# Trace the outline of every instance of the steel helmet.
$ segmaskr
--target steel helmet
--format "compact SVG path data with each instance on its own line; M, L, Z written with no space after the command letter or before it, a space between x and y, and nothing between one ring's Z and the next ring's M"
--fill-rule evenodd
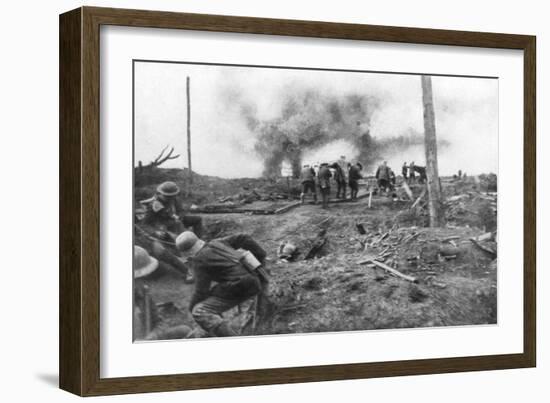
M150 274L155 271L158 267L159 262L156 258L151 257L147 251L141 247L134 245L134 278L139 278L144 277Z
M191 257L197 254L201 250L205 243L205 242L198 238L195 233L189 231L185 231L179 235L176 239L176 247L182 252L185 257Z
M157 192L163 195L164 196L175 196L179 194L180 190L180 189L177 184L171 181L167 181L160 184L157 188Z
M280 245L280 256L283 257L291 257L296 253L297 249L295 245L289 242L285 242Z

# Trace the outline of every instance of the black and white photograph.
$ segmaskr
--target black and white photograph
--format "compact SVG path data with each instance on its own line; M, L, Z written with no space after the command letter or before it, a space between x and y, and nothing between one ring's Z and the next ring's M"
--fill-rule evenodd
M373 71L337 70L300 67L212 64L164 60L133 60L133 190L131 210L133 215L133 340L138 341L301 334L497 324L497 198L499 123L499 78L493 77L454 76Z

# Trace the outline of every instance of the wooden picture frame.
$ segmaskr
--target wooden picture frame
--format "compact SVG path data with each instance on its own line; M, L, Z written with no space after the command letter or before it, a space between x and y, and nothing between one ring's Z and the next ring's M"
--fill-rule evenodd
M82 396L101 395L319 381L531 367L536 365L536 296L535 292L536 242L536 148L535 144L536 82L536 42L534 36L471 32L303 21L86 7L82 7L60 15L60 304L60 388ZM317 366L118 378L100 378L99 251L100 229L99 115L100 25L113 25L211 31L226 33L244 33L442 45L523 50L524 54L524 256L524 296L523 353L497 355Z

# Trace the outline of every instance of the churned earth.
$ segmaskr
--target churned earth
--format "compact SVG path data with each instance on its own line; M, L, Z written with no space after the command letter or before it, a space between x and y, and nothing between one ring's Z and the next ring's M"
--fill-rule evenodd
M447 225L441 228L428 228L424 199L411 209L413 202L400 190L396 196L376 195L365 197L353 202L331 204L328 210L321 209L319 205L307 204L293 208L281 214L223 213L225 214L202 214L209 239L241 232L249 234L269 252L267 268L271 275L269 290L270 306L261 317L254 318L254 302L250 301L226 314L232 318L234 327L242 329L243 334L276 334L490 324L497 322L496 197L496 193L483 182L469 178L462 181L443 180L442 185L447 199L446 210ZM148 280L151 295L158 308L161 327L187 325L192 331L189 337L204 336L189 314L188 303L194 286L184 283L181 276L165 268ZM231 195L256 189L260 195L265 194L261 180L242 180L223 186L223 192L206 181L195 185L194 193L212 196L202 196L205 201L216 202ZM286 188L292 200L295 183L264 182L274 200L246 201L248 208L278 208L296 201L276 197ZM292 242L298 249L298 254L290 261L278 259L277 251L281 242ZM313 259L304 259L310 249L322 237L326 241ZM375 264L373 260L406 275L407 279L396 276ZM412 186L413 200L422 194L423 185ZM191 195L188 205L196 204ZM142 185L149 190L152 184ZM367 195L364 187L361 194Z

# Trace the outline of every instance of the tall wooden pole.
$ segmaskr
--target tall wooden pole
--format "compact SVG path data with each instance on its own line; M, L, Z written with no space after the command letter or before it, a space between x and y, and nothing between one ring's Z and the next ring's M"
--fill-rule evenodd
M190 89L190 78L191 77L187 76L186 84L187 106L187 148L188 166L189 184L193 183L192 169L191 150L191 120Z
M428 204L430 223L430 227L437 227L443 225L442 206L442 197L439 183L437 153L437 145L434 108L433 101L431 76L421 76L421 82L422 86L424 119L425 141L426 165L428 196Z

